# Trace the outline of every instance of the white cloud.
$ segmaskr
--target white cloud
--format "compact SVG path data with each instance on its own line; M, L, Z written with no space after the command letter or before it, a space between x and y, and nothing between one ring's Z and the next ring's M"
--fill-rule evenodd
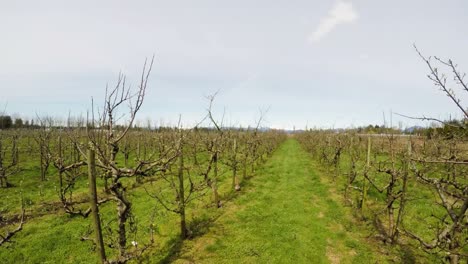
M320 41L323 37L332 31L337 25L343 24L350 23L358 19L358 15L353 6L351 2L339 1L334 4L334 6L330 10L326 16L322 18L316 30L312 34L309 38L309 42L316 42Z

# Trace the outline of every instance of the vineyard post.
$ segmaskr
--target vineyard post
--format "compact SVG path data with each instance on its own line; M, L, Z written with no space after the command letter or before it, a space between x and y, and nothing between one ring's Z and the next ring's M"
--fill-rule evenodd
M181 134L178 145L179 164L178 173L179 187L178 200L179 206L178 211L180 215L181 238L186 239L188 234L187 230L186 221L186 216L185 212L186 202L185 192L184 179L184 166L183 147L183 143L182 132L180 132Z
M96 182L96 177L95 156L95 152L90 146L88 150L88 168L89 186L90 202L93 218L95 232L96 238L96 244L98 248L98 252L100 259L101 263L106 263L106 257L103 239L101 226L98 205L97 193Z
M3 147L2 142L2 138L0 134L0 187L4 188L8 187L8 183L6 174L3 163L4 162Z
M217 182L218 174L218 158L219 158L218 154L219 154L217 146L216 139L215 140L215 149L213 155L213 174L214 172L212 183L211 182L213 192L215 205L219 208L221 207L221 202L219 198Z
M366 177L364 177L363 182L363 188L361 204L361 212L364 216L365 210L365 203L367 199L367 186ZM368 136L367 150L366 163L365 174L367 174L370 167L371 148L371 138L372 137Z
M237 159L237 152L238 148L237 146L237 142L236 138L234 138L233 143L233 187L236 191L240 191L240 187L239 180L237 173L238 162Z
M248 138L246 138L246 142L243 144L245 144L244 153L242 161L243 173L242 178L243 176L243 180L247 179L248 160L249 156L249 143Z
M59 196L60 194L60 199L62 202L66 201L65 193L63 185L63 170L61 169L58 170L59 181L59 185L60 191ZM58 137L57 148L58 156L57 163L60 163L60 165L63 165L63 161L62 142L62 138L60 133Z

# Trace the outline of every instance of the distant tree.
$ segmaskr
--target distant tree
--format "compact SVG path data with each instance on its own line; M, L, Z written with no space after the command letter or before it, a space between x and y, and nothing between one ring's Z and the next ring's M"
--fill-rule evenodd
M14 123L14 127L16 128L20 128L23 127L23 120L20 118L16 118Z
M11 116L5 115L1 115L0 118L0 129L7 129L12 127L13 123Z
M465 125L463 121L455 120L450 120L452 121L448 121L441 127L436 129L437 133L441 136L442 136L446 139L453 139L454 137L461 138L468 138L468 130L464 127Z

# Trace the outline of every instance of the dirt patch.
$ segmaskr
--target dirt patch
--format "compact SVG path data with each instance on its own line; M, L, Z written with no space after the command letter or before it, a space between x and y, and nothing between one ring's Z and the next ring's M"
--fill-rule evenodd
M337 264L341 263L341 259L339 255L334 252L333 248L332 248L329 246L327 246L326 253L326 255L331 264Z

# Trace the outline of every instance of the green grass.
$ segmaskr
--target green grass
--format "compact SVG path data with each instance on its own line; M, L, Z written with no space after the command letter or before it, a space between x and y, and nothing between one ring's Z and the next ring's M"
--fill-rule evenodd
M26 213L27 219L22 231L15 235L11 242L0 247L0 263L97 263L97 258L92 243L88 241L79 241L84 236L94 237L87 232L91 229L91 218L71 217L63 212L57 191L58 185L58 178L56 169L51 165L46 181L40 181L40 170L38 162L39 157L37 151L29 152L22 150L20 154L21 164L21 172L8 178L14 187L0 189L0 216L8 220L21 212L20 205L21 196L23 196L26 204ZM172 257L180 244L179 237L179 221L178 216L165 210L156 200L148 195L145 188L150 192L157 192L161 186L161 181L133 188L134 179L123 179L122 182L129 187L128 197L132 204L132 210L138 226L138 231L135 237L129 235L128 241L136 240L141 246L149 241L150 225L154 223L154 234L155 242L145 254L145 258L151 263L165 262ZM211 191L189 205L186 212L188 224L198 235L204 232L211 219L221 212L212 206ZM220 164L219 191L223 200L232 198L231 173L224 165ZM101 217L105 229L107 222L115 230L116 220L115 204L109 203L100 207ZM75 200L86 200L88 190L86 173L76 183L73 195ZM0 226L0 235L16 228L16 224ZM106 247L106 251L109 258L113 257L117 251ZM98 186L101 193L103 184L102 179L98 178ZM88 204L84 203L76 206L83 209L88 208ZM110 236L105 232L105 241L109 241ZM119 161L123 163L123 156L118 156ZM23 139L21 146L26 144Z
M358 201L361 196L361 192L349 188L348 195L349 200L345 201L344 195L348 179L348 175L351 171L351 157L349 151L343 151L340 157L340 161L338 169L338 177L334 167L327 165L326 162L322 162L317 159L313 161L318 172L323 175L322 180L333 185L332 193L337 196L335 200L340 201L340 204L347 204L346 209L353 215L360 226L367 230L369 236L376 244L373 246L380 249L381 253L389 255L389 260L394 262L411 263L441 263L444 256L435 250L431 253L425 252L417 241L410 239L404 235L400 235L398 243L392 246L387 246L377 237L381 237L380 233L377 229L375 218L377 217L386 227L388 219L386 213L386 198L385 191L381 193L377 191L374 187L370 185L367 194L366 209L364 213L358 208ZM407 202L405 206L403 221L403 227L407 228L427 241L431 241L435 233L434 229L440 222L440 220L445 213L442 207L436 205L434 201L437 201L437 194L432 188L415 180L415 176L411 174L408 181L406 198ZM365 157L361 156L357 163L357 169L358 175L353 184L355 186L361 187L364 179ZM381 188L388 183L388 175L373 169L369 174L375 183ZM386 161L390 158L387 153L382 153L380 146L378 150L372 149L373 153L372 158L373 162L382 161ZM395 210L396 215L400 204L397 200L394 204ZM398 168L402 165L401 160L397 159L396 163ZM397 182L396 189L401 188L401 182Z
M210 206L211 192L192 204L187 210L187 219L194 238L180 242L177 215L167 212L139 186L128 193L139 228L135 240L142 244L148 241L149 226L152 221L155 225L155 243L140 261L147 263L285 263L385 263L390 258L382 255L375 245L371 245L366 238L371 232L354 221L350 208L343 207L335 186L326 180L328 176L311 158L294 138L284 142L269 160L256 171L249 180L243 180L241 192L233 193L231 189L231 177L229 171L220 176L219 184L224 206L220 209ZM34 216L27 221L23 230L14 237L15 242L7 247L0 247L0 263L97 263L96 255L90 242L79 241L89 228L92 220L67 216L62 210L39 213L43 209L47 209L44 204L58 202L58 197L53 187L56 183L56 176L52 170L48 181L43 182L44 187L38 186L38 166L28 162L27 168L21 176L12 177L11 181L18 184L22 180L24 196L33 202L29 207L29 213ZM16 188L3 190L1 207L11 209L11 213L17 212L19 195ZM101 211L104 223L115 218L115 208L111 203L102 207ZM80 182L76 194L86 194L86 182ZM116 253L107 248L110 255Z
M238 197L226 205L223 212L204 236L185 242L179 253L177 262L184 263L191 261L198 263L365 263L385 262L385 260L375 254L351 221L348 213L332 196L329 191L329 186L321 181L312 164L310 157L294 139L288 139L248 183Z

